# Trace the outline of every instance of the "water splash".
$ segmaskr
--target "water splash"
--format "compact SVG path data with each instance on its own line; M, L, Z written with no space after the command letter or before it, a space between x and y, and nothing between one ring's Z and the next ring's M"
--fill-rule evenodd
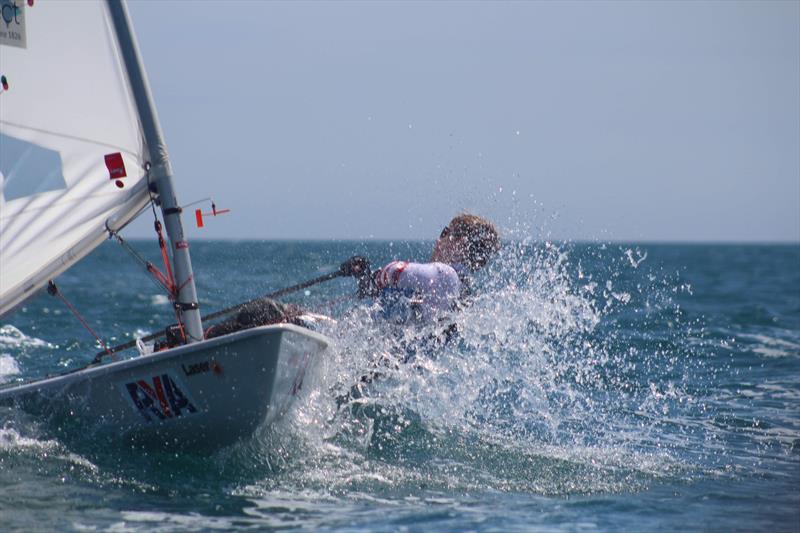
M15 359L9 355L0 353L0 383L6 381L8 377L19 374L20 372L20 368Z
M678 451L687 445L688 434L667 435L660 429L679 413L694 408L695 399L686 384L689 368L697 363L691 356L680 314L668 297L673 281L653 275L650 286L631 285L625 271L640 268L645 254L634 259L631 250L594 249L609 257L583 257L568 245L516 243L506 246L501 258L477 280L480 288L468 307L457 313L458 340L443 345L430 341L442 332L434 326L393 330L374 318L374 307L366 304L354 308L328 333L337 343L320 368L314 392L308 394L294 421L294 438L301 433L307 443L301 455L285 452L271 469L286 484L282 471L302 472L303 485L336 491L392 491L399 487L432 490L508 490L553 494L630 490L644 487L655 480L681 476L694 468ZM631 313L640 324L645 314L655 323L669 317L675 331L656 340L628 328ZM605 265L590 273L585 263Z

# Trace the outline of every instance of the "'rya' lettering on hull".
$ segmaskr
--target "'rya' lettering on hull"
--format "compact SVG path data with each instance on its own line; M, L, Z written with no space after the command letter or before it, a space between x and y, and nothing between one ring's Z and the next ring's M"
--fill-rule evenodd
M155 419L162 420L184 416L198 412L186 389L178 385L178 381L167 373L148 379L139 379L135 381L125 383L124 387L138 412L149 422Z

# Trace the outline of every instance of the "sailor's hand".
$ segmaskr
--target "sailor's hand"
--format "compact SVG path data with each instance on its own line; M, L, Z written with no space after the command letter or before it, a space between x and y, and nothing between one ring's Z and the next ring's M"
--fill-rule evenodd
M358 286L358 296L361 298L375 296L379 293L371 272L369 261L365 258L361 256L354 256L341 264L340 269L341 275L352 276L357 280Z
M365 275L370 275L370 265L368 260L361 256L353 256L340 265L339 269L342 275L356 277L354 278L359 278Z

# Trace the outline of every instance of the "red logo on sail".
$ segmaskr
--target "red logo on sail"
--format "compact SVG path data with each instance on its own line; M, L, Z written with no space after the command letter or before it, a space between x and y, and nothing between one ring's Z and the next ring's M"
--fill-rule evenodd
M105 163L109 173L109 178L112 180L116 180L115 183L121 189L124 185L120 178L126 177L127 175L123 159L120 152L105 155Z

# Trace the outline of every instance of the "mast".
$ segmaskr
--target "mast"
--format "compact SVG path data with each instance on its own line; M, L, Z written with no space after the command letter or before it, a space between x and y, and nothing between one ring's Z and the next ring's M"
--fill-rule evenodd
M180 215L181 211L176 198L172 175L172 169L143 65L139 54L137 41L132 31L127 9L121 0L107 0L107 3L126 69L141 123L147 151L150 155L150 171L157 188L166 229L172 250L176 281L179 290L176 303L186 329L187 342L191 343L203 340L203 332L188 243L185 239Z

